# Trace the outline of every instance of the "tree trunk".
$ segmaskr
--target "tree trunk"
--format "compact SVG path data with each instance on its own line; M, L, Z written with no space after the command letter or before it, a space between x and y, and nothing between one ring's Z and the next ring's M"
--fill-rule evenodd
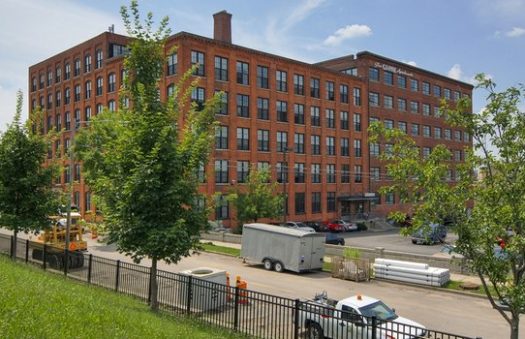
M12 259L16 261L17 247L17 236L18 232L15 228L13 236L13 242L11 247L12 253L11 251L12 257Z
M519 339L519 314L517 315L512 314L511 328L511 332L510 339Z
M154 312L158 312L159 307L158 302L158 295L157 274L157 258L153 256L150 272L150 306L152 311Z

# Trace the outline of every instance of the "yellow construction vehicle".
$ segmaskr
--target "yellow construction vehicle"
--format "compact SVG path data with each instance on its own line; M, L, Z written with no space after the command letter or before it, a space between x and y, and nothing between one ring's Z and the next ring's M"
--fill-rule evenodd
M36 260L45 261L51 268L61 269L65 267L66 263L68 268L76 268L83 267L84 261L84 256L82 252L87 250L87 242L83 240L82 236L83 230L80 222L82 218L80 213L71 211L71 224L69 234L69 250L66 257L66 244L67 232L66 228L67 222L67 217L65 214L50 217L51 222L51 226L43 231L38 237L36 241L36 245L32 252L32 258ZM44 244L45 246L45 254L44 251Z

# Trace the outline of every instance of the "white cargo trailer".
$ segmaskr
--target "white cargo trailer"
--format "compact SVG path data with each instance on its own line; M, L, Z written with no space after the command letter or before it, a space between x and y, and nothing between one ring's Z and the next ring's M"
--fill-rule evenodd
M275 269L278 273L284 270L299 272L322 269L325 246L324 247L325 238L324 234L265 224L253 223L253 224L244 224L242 240L241 255L248 263L262 263L267 270Z

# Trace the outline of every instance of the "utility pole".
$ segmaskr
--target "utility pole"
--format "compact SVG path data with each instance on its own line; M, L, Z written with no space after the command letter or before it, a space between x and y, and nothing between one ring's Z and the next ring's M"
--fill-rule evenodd
M65 244L65 249L68 250L70 249L70 241L71 217L72 200L73 192L73 183L74 177L73 173L74 167L74 154L73 147L74 149L75 132L79 123L78 119L73 119L74 121L71 134L69 150L69 189L67 211L66 233Z

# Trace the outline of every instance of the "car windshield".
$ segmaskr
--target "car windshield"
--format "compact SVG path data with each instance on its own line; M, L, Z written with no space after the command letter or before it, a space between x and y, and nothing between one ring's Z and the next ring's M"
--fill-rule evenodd
M362 315L366 317L373 317L375 316L378 320L383 321L390 321L396 319L398 316L394 312L394 311L381 301L377 301L377 302L364 306L359 309Z

